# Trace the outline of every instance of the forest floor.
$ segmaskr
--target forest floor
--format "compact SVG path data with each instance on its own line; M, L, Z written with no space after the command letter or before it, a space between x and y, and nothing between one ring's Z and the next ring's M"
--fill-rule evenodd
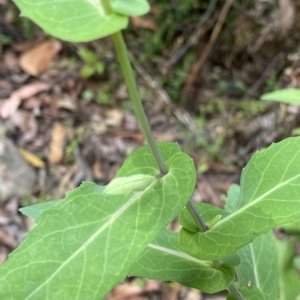
M155 139L159 141L177 142L194 160L199 179L192 200L210 203L222 207L229 185L239 182L241 171L256 151L290 136L296 135L300 122L300 106L266 102L259 99L262 94L279 88L300 87L300 6L297 0L271 1L185 1L184 5L176 1L153 1L151 12L143 17L132 18L128 30L124 33L146 111ZM112 179L128 155L137 148L144 144L116 58L111 38L88 43L72 43L55 40L29 21L19 17L19 11L10 0L0 0L0 264L4 263L9 252L16 248L33 224L18 212L19 207L49 200L63 198L68 191L78 186L83 181L93 181L104 186ZM224 299L226 292L211 296L176 284L133 278L114 289L108 299Z

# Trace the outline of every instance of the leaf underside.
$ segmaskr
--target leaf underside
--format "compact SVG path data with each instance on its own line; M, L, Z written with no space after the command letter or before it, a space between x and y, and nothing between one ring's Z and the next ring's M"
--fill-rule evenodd
M128 21L128 17L116 12L106 13L101 0L59 0L14 0L14 1L21 11L21 15L30 19L41 27L46 32L60 39L75 42L85 42L97 39L110 35L127 27Z
M289 138L277 144L273 144L266 149L256 153L242 172L240 193L239 193L235 208L230 214L225 216L212 228L204 233L200 232L193 232L188 228L183 228L180 233L180 239L181 245L185 251L191 254L197 253L199 259L211 260L218 259L232 254L245 245L251 242L257 236L268 233L271 229L283 224L293 221L300 217L300 137Z
M0 269L0 299L8 300L49 299L101 299L118 283L123 281L131 264L148 244L180 211L189 199L193 191L196 178L194 165L191 159L180 151L177 145L166 143L158 145L169 167L169 173L163 177L150 184L147 188L137 193L121 195L105 194L102 187L92 183L84 183L78 188L67 194L66 198L47 208L43 212L36 210L34 216L39 220L37 226L27 234L24 241L10 256L8 260ZM159 172L147 146L137 150L129 157L120 171L120 177L142 173L146 175L157 175Z
M278 257L275 243L272 232L268 234L257 237L254 241L236 252L240 258L241 263L235 268L240 288L248 288L254 286L264 295L264 300L271 300L278 299L279 290L278 289Z
M202 261L183 252L178 245L178 233L172 232L164 229L146 248L131 267L128 275L133 276L140 276L163 281L175 281L186 286L192 287L208 293L213 293L227 289L234 278L234 272L232 268L223 266L219 269L216 269L211 261Z

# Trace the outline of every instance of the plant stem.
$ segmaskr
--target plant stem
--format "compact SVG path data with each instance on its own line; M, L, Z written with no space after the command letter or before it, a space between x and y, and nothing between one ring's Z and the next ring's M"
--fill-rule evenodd
M134 110L140 126L142 132L151 151L154 158L162 174L167 174L168 168L153 138L149 124L143 108L141 99L137 88L135 79L133 73L132 67L127 53L127 49L121 32L118 32L112 35L114 42L117 54L122 70L124 77L133 105Z
M208 229L204 221L199 213L196 209L192 201L190 199L186 206L194 220L198 227L201 232L205 232Z
M124 77L127 86L133 105L134 110L140 126L142 132L150 149L155 160L162 174L167 174L168 170L168 167L161 154L156 144L154 139L146 116L143 108L141 99L138 91L131 64L128 55L126 46L124 42L123 37L121 32L118 32L112 35L118 57ZM200 231L204 232L208 229L204 221L192 202L190 199L186 206L198 226ZM245 300L241 294L232 283L229 288L232 294L239 300ZM108 1L103 1L105 10L110 13L111 9ZM217 269L221 266L220 262L217 260L213 262Z
M186 206L193 218L198 227L201 232L204 232L208 230L208 228L198 211L196 209L192 201L190 199L188 203ZM244 297L238 290L232 282L229 287L229 291L235 296L237 300L246 300ZM221 266L221 264L219 260L214 260L213 263L216 269L219 269Z
M229 288L230 292L235 296L237 300L247 300L244 297L239 291L233 283L229 286Z

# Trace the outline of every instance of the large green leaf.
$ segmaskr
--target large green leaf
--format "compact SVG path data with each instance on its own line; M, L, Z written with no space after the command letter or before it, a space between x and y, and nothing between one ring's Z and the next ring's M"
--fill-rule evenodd
M298 104L300 104L300 89L294 89L284 89L278 90L268 93L265 94L261 96L261 100L270 101L277 101L285 103Z
M273 144L266 149L255 154L242 172L241 183L241 188L236 208L230 215L224 217L208 231L204 232L192 232L188 229L183 228L180 233L180 239L183 249L190 254L197 253L199 258L207 260L217 259L230 255L250 242L257 236L268 233L271 229L279 225L294 221L300 217L300 137L286 139L278 144Z
M132 276L139 276L166 281L175 281L187 286L201 290L208 293L214 293L228 288L228 287L234 278L234 272L232 268L223 266L219 269L216 269L211 261L203 261L198 259L183 252L178 245L178 233L172 232L164 229L147 247L130 268L129 275Z
M278 248L279 264L279 281L280 295L279 300L294 300L299 299L296 297L300 297L300 276L297 271L293 264L293 260L295 256L295 244L290 240L276 240L277 250Z
M37 226L27 234L23 243L10 255L9 259L0 269L0 299L6 300L53 299L101 299L116 284L122 281L126 275L131 264L148 244L180 211L187 202L193 191L196 178L196 174L193 162L189 157L181 152L177 145L171 144L160 144L159 148L169 167L169 173L151 183L140 192L122 195L106 194L101 187L93 183L84 183L78 188L67 194L66 198L50 206L45 206L35 212L34 216L39 220ZM145 175L157 175L159 171L150 154L149 149L145 146L136 151L128 159L119 173L124 177L134 175L140 171ZM130 165L136 169L129 170Z
M111 6L112 8L115 12L129 16L140 16L145 14L150 11L150 6L147 0L110 0Z
M127 27L128 21L128 17L115 12L107 13L104 7L103 0L26 0L14 0L14 1L20 9L22 16L27 17L40 26L43 30L52 35L63 40L78 42L82 42L89 41L110 35L122 29Z
M235 268L240 288L248 288L254 285L263 294L265 300L271 300L278 299L279 292L278 285L278 259L277 250L272 232L268 234L257 237L253 242L245 246L241 249L237 251L238 256L240 257L241 263L237 266Z

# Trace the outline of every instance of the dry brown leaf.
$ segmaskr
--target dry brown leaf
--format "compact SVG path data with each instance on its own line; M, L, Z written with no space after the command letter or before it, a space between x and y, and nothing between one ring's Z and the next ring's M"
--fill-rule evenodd
M0 246L0 265L4 264L4 263L7 259L8 255L8 251L7 248L1 245Z
M2 102L0 104L0 115L3 119L7 119L8 118L16 112L21 102L21 99L17 97L12 94L10 97L11 98L6 99Z
M55 124L52 131L50 144L49 147L48 161L53 164L57 164L58 163L62 160L64 152L64 146L66 135L66 131L63 125L59 123Z
M281 37L285 37L285 36L291 28L294 22L295 18L295 13L296 11L293 4L293 1L289 0L279 0L279 4L280 22L280 35Z
M96 180L100 181L104 179L105 177L104 178L102 163L100 159L96 158L92 166L92 170L93 176Z
M155 31L157 30L157 26L153 20L142 18L144 17L132 17L131 19L131 23L132 23L134 27L149 29Z
M120 300L127 299L130 297L136 296L143 292L144 290L144 289L138 286L135 281L131 281L133 282L127 282L123 284L116 286L113 290L111 294L112 298Z
M106 112L106 117L105 123L106 125L115 127L120 126L123 120L124 116L124 112L122 110L116 109L111 109Z
M32 153L24 149L20 148L19 151L22 157L32 166L38 168L44 168L45 166L45 165L44 161L39 158L39 157Z
M59 41L48 41L44 42L25 52L21 56L19 62L20 67L27 73L31 75L36 76L47 69L50 63L55 56L61 49L62 45Z
M42 41L35 41L37 40L33 41L34 40L26 41L28 40L24 41L23 41L12 45L13 49L17 51L18 52L22 52L20 53L27 51L31 49L41 42Z
M18 246L18 242L16 240L11 234L5 227L1 227L0 230L0 244L3 244L13 249L17 247Z
M4 119L6 119L12 116L17 110L22 100L29 98L40 92L48 90L50 87L48 84L40 82L35 82L24 86L18 89L12 93L10 97L1 101L0 106L0 116Z

